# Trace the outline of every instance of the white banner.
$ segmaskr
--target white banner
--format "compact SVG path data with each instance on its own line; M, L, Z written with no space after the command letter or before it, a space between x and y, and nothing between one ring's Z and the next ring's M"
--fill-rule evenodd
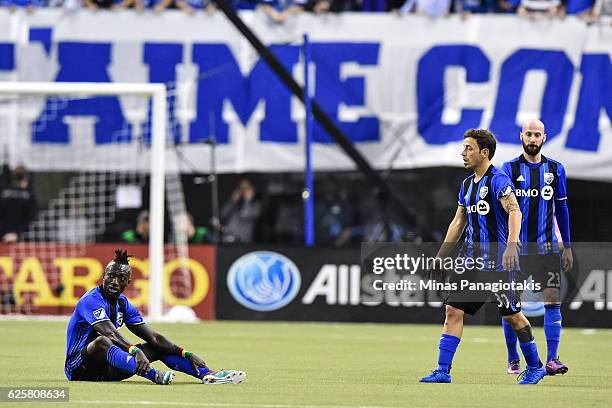
M281 60L299 82L303 82L302 34L309 33L312 44L315 97L376 169L400 169L429 166L461 166L459 154L463 133L470 127L490 127L500 142L493 162L498 165L522 152L518 137L521 122L529 118L541 118L547 126L548 140L543 153L563 163L570 178L612 180L612 27L588 26L574 19L531 22L512 16L473 16L463 22L458 16L435 20L413 16L353 14L300 15L280 26L257 12L243 12L242 17ZM172 135L185 157L203 172L209 171L209 152L201 142L215 134L218 144L218 164L220 172L275 171L302 171L304 164L304 110L222 14L189 16L179 12L152 13L108 12L65 14L55 10L11 14L0 9L0 80L86 82L163 82L171 84L170 110ZM19 126L19 135L0 134L4 145L12 137L28 148L10 150L11 160L39 170L102 169L105 161L66 160L78 145L83 158L109 153L120 144L112 135L117 128L123 130L121 145L136 143L148 113L131 112L126 98L100 98L94 102L70 101L57 107L43 100L34 103L30 120L39 126ZM354 169L354 165L320 128L315 125L314 170ZM0 103L0 120L10 121L10 109ZM41 152L53 150L53 160L43 160Z

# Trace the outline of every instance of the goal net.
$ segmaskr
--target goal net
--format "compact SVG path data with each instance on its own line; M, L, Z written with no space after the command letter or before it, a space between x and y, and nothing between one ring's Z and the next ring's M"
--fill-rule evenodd
M152 320L158 320L169 305L163 300L167 285L173 297L180 298L190 294L192 281L188 268L176 268L170 276L164 273L164 262L172 259L185 260L189 258L185 224L188 219L177 160L169 134L166 87L160 84L48 83L0 82L0 160L3 167L2 190L2 243L0 253L0 314L70 314L80 295L100 282L104 266L114 255L114 248L125 248L132 255L133 281L126 293ZM119 244L123 239L141 244Z

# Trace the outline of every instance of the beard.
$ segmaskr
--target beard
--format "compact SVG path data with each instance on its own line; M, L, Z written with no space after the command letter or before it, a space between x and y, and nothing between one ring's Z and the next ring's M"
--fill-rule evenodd
M542 147L543 144L537 145L532 145L534 144L528 145L523 142L522 144L524 150L528 155L533 156L537 155L540 151Z

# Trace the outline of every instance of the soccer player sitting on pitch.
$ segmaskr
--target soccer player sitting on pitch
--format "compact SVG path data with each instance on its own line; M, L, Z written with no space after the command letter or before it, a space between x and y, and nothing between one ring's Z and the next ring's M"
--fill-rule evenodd
M547 342L547 359L546 369L549 375L564 374L569 368L558 359L558 349L560 340L562 319L560 307L561 263L557 238L554 229L553 214L556 219L563 242L562 258L564 271L572 270L573 260L570 241L569 214L567 204L566 177L564 167L558 162L542 155L541 149L546 140L544 124L539 120L529 120L523 126L520 136L524 151L519 157L503 164L502 169L511 179L516 190L520 206L523 210L523 216L520 237L521 244L520 257L521 280L531 275L534 282L539 284L543 291L545 307L544 322L544 331ZM507 372L511 374L520 372L520 361L516 346L517 337L506 321L502 321L508 352L508 367Z
M65 374L70 381L120 381L137 374L155 383L167 385L173 381L174 371L157 370L150 366L150 362L161 360L169 367L197 378L206 384L242 383L247 375L241 371L215 371L208 368L203 360L191 352L177 346L147 325L141 315L122 293L131 281L131 269L126 251L116 250L114 259L105 268L102 285L94 288L81 297L69 322L67 333L67 348L65 364ZM124 323L132 333L145 341L134 346L117 331Z
M521 221L521 214L510 178L491 164L496 148L496 141L492 133L483 129L470 129L464 135L462 155L465 168L475 172L461 183L457 210L446 235L444 242L436 257L442 258L447 257L465 230L464 256L485 259L480 265L479 279L487 275L496 280L505 276L514 276L515 267L518 267L518 243ZM528 367L519 377L519 384L537 384L547 373L539 358L536 343L532 333L530 323L521 311L519 292L505 289L497 292L483 290L481 294L470 290L460 290L452 292L445 298L446 310L446 318L439 344L438 367L429 375L419 381L431 383L451 383L450 371L454 355L460 342L464 324L464 313L475 314L485 302L492 301L494 296L501 315L510 325L516 333Z

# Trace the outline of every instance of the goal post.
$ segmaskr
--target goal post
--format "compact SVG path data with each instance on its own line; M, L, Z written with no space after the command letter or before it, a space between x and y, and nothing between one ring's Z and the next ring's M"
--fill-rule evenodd
M163 311L164 245L164 214L166 163L166 152L168 121L167 90L165 84L137 83L80 83L58 82L0 82L0 102L3 98L10 97L17 98L31 96L40 96L44 98L58 96L80 97L84 98L106 96L142 96L150 99L150 144L149 237L148 249L149 265L149 282L148 319L154 321L159 320L162 316ZM17 136L11 135L9 139L12 145Z

